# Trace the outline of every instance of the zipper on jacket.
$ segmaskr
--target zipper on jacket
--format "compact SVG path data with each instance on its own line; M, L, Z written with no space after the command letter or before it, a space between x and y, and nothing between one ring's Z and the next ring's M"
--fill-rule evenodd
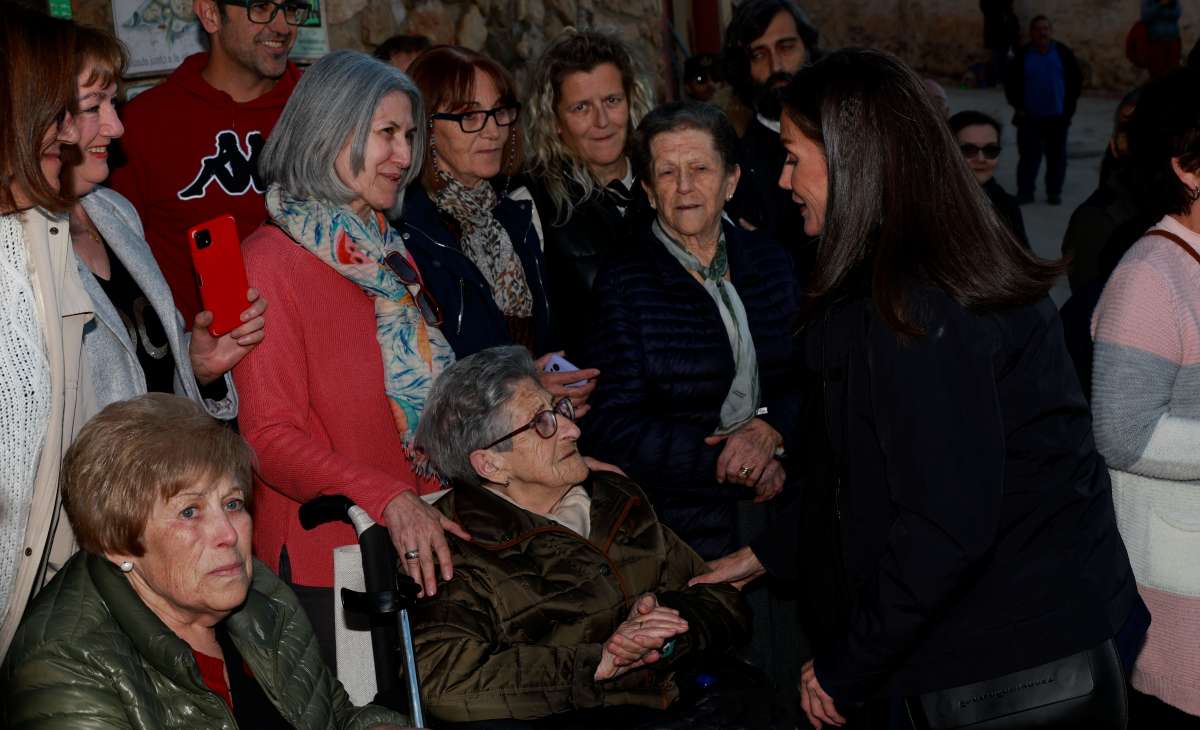
M461 336L462 332L463 317L465 308L465 280L460 277L459 280L459 304L457 320L457 334Z

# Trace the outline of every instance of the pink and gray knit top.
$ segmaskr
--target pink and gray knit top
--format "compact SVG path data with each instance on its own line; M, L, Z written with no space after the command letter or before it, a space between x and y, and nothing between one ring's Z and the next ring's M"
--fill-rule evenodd
M1142 596L1154 618L1132 677L1133 686L1189 713L1200 715L1200 264L1171 240L1158 235L1145 235L1126 254L1108 282L1093 317L1092 331L1095 342L1093 396L1094 425L1097 444L1110 468L1117 519ZM1200 236L1168 215L1153 227L1174 233L1200 252Z

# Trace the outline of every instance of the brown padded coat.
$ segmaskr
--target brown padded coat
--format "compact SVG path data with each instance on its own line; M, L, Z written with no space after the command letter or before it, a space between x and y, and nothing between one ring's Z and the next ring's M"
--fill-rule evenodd
M424 701L429 713L447 722L505 718L532 719L578 709L617 705L639 705L663 709L678 697L672 668L701 652L729 650L746 637L749 613L739 593L727 585L686 586L689 579L707 569L697 554L658 521L642 490L629 479L608 472L594 472L584 484L591 496L591 535L589 540L554 522L522 510L482 488L460 485L435 505L471 533L473 542L452 538L454 578L440 585L436 596L414 608L415 640ZM628 616L635 599L644 593L655 593L660 603L677 609L690 625L669 658L605 683L593 681L604 643Z

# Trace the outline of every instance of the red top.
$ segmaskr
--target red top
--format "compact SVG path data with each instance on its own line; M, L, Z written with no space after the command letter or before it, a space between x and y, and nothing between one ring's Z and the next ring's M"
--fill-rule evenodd
M222 659L208 656L193 649L192 653L198 665L203 682L208 688L221 697L232 711L233 707L231 693L225 679L225 665Z
M244 239L266 219L263 200L265 186L255 177L257 159L267 135L272 131L301 74L292 63L271 90L255 100L237 104L229 95L210 86L200 75L208 60L207 52L189 56L162 84L137 96L123 109L122 116L126 131L120 145L129 161L113 171L109 184L133 203L144 225L146 238L189 328L200 307L186 236L187 229L222 214L230 213L237 219L239 236Z
M332 548L357 542L353 528L339 521L306 532L298 522L299 505L323 494L345 494L378 521L385 506L403 491L435 491L439 485L427 480L417 485L393 421L386 392L373 303L362 290L294 242L276 226L264 225L243 243L249 284L259 289L270 303L266 338L233 371L240 399L239 424L259 460L254 498L254 546L256 555L278 573L281 550L286 544L295 584L329 588L333 581Z

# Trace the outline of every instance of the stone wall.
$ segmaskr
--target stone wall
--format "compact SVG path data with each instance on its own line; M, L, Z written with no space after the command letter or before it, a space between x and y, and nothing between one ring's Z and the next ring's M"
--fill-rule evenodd
M521 89L528 75L527 67L551 39L567 26L601 28L615 31L639 52L644 67L656 72L662 67L662 39L661 0L323 0L322 8L327 24L331 49L348 48L369 51L394 33L420 33L428 36L436 43L455 43L486 52L513 72ZM74 0L74 16L82 22L112 28L111 0Z
M977 0L799 0L822 31L822 44L827 47L868 46L890 50L930 75L957 80L963 77L971 63L986 61L988 54L982 47L982 17ZM1085 72L1085 83L1092 89L1121 93L1147 78L1145 73L1130 66L1124 55L1124 40L1129 29L1139 16L1139 3L1135 0L1016 0L1014 7L1025 31L1034 16L1042 13L1053 19L1055 35L1075 51ZM1185 55L1200 34L1200 0L1180 0L1184 10L1181 23Z

